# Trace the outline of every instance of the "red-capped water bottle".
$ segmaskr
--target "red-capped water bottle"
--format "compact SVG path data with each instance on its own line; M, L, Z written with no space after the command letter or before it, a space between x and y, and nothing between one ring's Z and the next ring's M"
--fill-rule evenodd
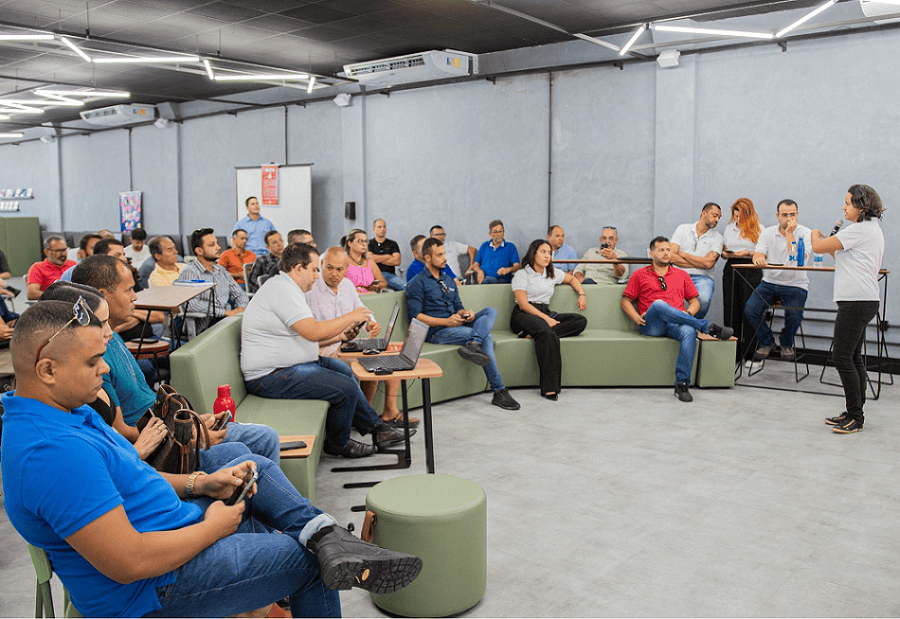
M230 421L234 421L235 417L236 405L230 394L230 385L223 385L218 387L218 396L214 403L213 412L217 415L224 411L228 411L230 414Z

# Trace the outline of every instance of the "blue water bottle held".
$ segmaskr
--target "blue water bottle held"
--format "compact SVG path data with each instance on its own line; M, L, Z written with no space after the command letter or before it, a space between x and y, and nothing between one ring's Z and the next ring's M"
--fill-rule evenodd
M797 244L797 266L805 266L805 245L804 240L801 236Z

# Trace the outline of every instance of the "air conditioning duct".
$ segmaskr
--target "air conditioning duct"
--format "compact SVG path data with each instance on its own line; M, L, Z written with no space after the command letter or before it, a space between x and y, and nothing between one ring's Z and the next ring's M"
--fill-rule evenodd
M469 75L469 55L444 51L428 51L415 54L360 63L345 65L344 70L346 77L357 80L366 86L383 87L406 83L438 80Z
M157 110L154 105L136 104L121 104L113 106L79 112L82 120L92 124L107 126L120 126L156 120Z

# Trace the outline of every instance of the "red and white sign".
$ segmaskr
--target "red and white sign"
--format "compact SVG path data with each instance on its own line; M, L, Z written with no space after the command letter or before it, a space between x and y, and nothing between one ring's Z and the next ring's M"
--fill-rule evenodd
M261 166L262 174L262 205L278 205L278 165Z

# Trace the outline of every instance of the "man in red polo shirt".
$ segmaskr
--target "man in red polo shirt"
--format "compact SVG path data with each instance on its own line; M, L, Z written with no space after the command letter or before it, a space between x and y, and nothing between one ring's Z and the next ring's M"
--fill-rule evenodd
M52 236L45 239L43 252L45 256L45 260L32 265L28 272L27 279L27 297L30 301L39 299L44 290L59 279L64 272L77 264L72 260L67 260L67 245L65 240L58 236Z
M688 389L695 354L697 330L722 340L728 340L733 335L733 329L712 324L707 320L693 317L700 310L699 294L690 276L686 271L671 265L671 252L669 240L659 235L651 241L649 254L653 264L635 271L630 278L623 295L621 306L626 315L638 325L642 335L657 337L665 336L679 341L679 352L676 364L675 395L682 401L690 403L693 399ZM634 301L639 303L635 310ZM689 304L685 310L685 300Z

